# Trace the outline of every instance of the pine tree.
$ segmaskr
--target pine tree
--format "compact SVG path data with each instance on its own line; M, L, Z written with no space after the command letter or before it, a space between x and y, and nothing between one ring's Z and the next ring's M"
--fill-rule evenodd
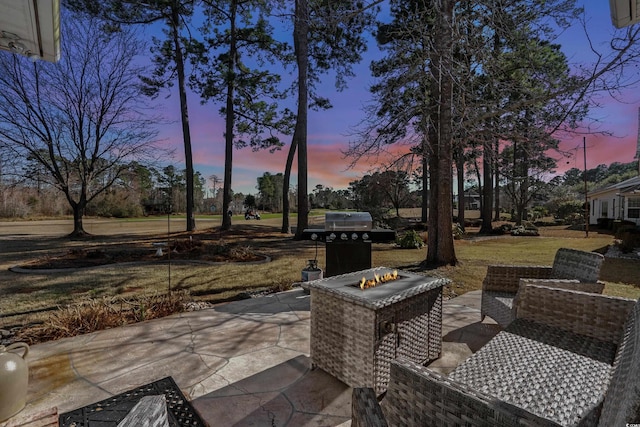
M231 184L234 146L240 148L249 146L256 150L262 149L277 150L283 145L278 135L291 133L293 115L288 109L279 107L278 102L285 98L286 92L280 86L280 74L269 69L266 64L287 63L287 46L273 37L273 29L268 22L266 14L270 9L270 2L261 0L227 0L223 1L205 1L206 20L202 28L204 41L191 44L197 72L192 76L191 84L201 95L204 101L213 100L225 104L220 110L225 119L225 169L223 183L223 213L228 211L232 201ZM225 214L222 225L223 231L231 227L231 218Z

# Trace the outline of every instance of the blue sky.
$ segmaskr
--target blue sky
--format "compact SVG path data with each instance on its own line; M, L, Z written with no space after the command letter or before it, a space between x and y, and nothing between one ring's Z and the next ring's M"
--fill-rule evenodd
M592 109L590 115L594 120L588 120L585 124L597 130L612 133L612 135L586 135L587 157L587 168L593 168L600 164L608 164L615 162L627 163L633 161L636 151L638 132L638 109L640 105L640 92L637 87L624 90L616 99L606 95L602 96L600 100L602 107ZM580 1L585 10L588 34L596 48L605 49L614 33L615 29L611 22L609 4L605 1ZM561 36L560 42L569 59L578 62L589 62L595 60L595 56L591 53L582 28L573 28ZM579 135L572 138L564 138L561 147L566 150L573 150L576 155L558 162L560 172L571 167L584 168L583 137ZM637 77L638 71L637 67L631 67L626 77Z
M356 169L348 169L349 159L344 159L342 151L346 149L353 129L364 117L363 106L371 99L368 89L372 81L369 70L370 61L380 56L373 40L363 62L354 67L356 77L348 81L348 88L342 92L334 91L333 76L328 75L323 86L324 95L330 98L334 108L326 111L309 111L308 153L309 157L309 181L308 186L310 191L318 184L338 189L347 187L349 182L359 178L377 165L373 163L361 162ZM601 99L602 107L590 113L598 121L589 121L586 125L597 126L599 130L613 132L614 136L587 135L587 167L592 168L602 163L609 164L615 161L626 163L632 161L635 154L638 129L638 108L640 104L640 90L625 90L621 102L605 96ZM218 113L219 105L211 104L201 105L198 95L190 94L189 106L194 162L194 167L206 178L215 174L222 180L224 173L224 158L223 119ZM271 154L265 151L255 153L249 149L235 150L234 154L232 188L235 193L256 194L256 178L266 172L274 173L283 172L290 139L285 138L286 145L281 151ZM615 27L611 24L608 1L580 1L584 7L589 35L597 47L606 47ZM177 93L166 99L160 97L166 116L173 123L162 127L160 136L168 145L175 147L176 157L172 163L178 167L184 167L181 126ZM571 62L583 62L592 60L582 28L575 27L562 34L558 41ZM559 174L572 167L583 168L582 136L564 139L560 147L575 154L565 159L558 154ZM292 184L296 184L295 163Z

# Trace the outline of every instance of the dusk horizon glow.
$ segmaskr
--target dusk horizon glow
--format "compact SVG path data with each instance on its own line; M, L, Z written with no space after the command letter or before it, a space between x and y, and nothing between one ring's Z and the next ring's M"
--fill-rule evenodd
M348 188L350 182L361 178L376 169L377 164L368 159L361 160L352 170L348 167L353 159L345 159L343 152L347 150L355 128L366 117L363 108L372 99L368 89L373 82L369 69L370 60L379 58L381 54L375 45L375 40L371 40L363 61L353 67L356 77L349 80L346 91L337 92L333 84L334 76L326 75L320 89L335 107L325 111L309 111L308 136L308 189L310 193L318 184L338 190ZM572 168L584 169L583 135L586 139L588 169L615 162L627 163L635 160L638 134L638 108L640 104L640 93L634 88L621 93L621 102L607 96L602 97L600 107L589 112L593 119L583 124L585 128L595 128L596 132L612 133L611 136L599 134L579 134L561 137L560 150L571 154L567 158L560 153L551 153L559 162L555 173L559 175ZM224 175L224 119L219 113L220 104L210 103L202 105L197 94L190 92L188 97L194 167L207 181L207 188L211 187L210 176L215 175L222 181ZM285 146L273 153L266 151L255 152L248 148L233 151L232 189L234 193L257 194L257 178L267 172L272 174L283 173L291 139L287 135L283 139ZM162 126L159 138L176 151L171 163L180 168L184 168L184 153L177 92L173 89L170 97L162 101L165 116L172 124ZM602 48L614 30L610 17L608 2L588 2L584 0L577 2L584 6L590 36L598 48ZM571 63L589 61L588 52L579 36L582 29L572 29L559 37L563 50ZM297 185L297 161L294 161L291 179L292 189ZM408 146L388 147L393 153L408 152Z

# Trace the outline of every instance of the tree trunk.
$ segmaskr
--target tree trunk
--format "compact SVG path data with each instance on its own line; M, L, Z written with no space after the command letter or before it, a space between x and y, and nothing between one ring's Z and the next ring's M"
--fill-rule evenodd
M428 160L429 156L427 155L428 151L428 140L426 136L423 139L422 166L423 173L422 180L422 193L421 220L424 224L428 221L428 217L429 185L429 162Z
M79 201L81 202L71 202L71 206L73 210L73 230L69 237L82 237L87 235L83 227L83 219L84 213L86 206L86 202ZM71 200L68 195L67 197L70 202Z
M430 213L426 265L455 265L457 261L455 254L452 230L452 168L453 164L452 151L452 107L453 83L451 72L453 68L452 59L452 50L453 0L441 0L434 3L440 7L436 12L434 62L434 77L435 95L432 101L433 109L436 113L437 139L430 141L435 144L433 157L430 161L432 195L430 199L431 212Z
M287 158L283 180L283 194L282 198L283 204L283 216L281 232L287 234L291 232L289 219L290 209L289 193L291 172L297 146L296 147L297 139L294 131L294 133Z
M517 155L518 145L517 141L514 141L513 146L512 172L512 176L509 184L511 196L512 197L511 220L515 222L517 225L521 225L521 218L519 218L517 214L518 212L517 205L518 207L517 190L518 174Z
M82 236L86 234L83 228L83 210L76 204L73 208L74 223L73 221L74 228L71 236Z
M235 119L234 102L235 80L233 76L236 68L237 45L236 32L236 4L234 0L230 7L230 27L229 31L230 35L229 55L227 64L230 75L227 83L226 106L225 139L225 161L223 191L223 219L221 227L222 230L229 230L231 226L231 215L229 215L232 198L232 188L231 190L232 176L233 148Z
M460 155L456 163L457 180L458 202L458 223L464 232L465 226L465 213L466 203L464 195L464 157Z
M483 201L482 197L483 191L483 187L484 187L481 175L480 168L478 164L477 158L475 158L473 162L478 188L478 193L480 197L480 211L482 214L483 210Z
M494 144L494 158L493 162L494 166L494 207L495 211L494 216L494 221L500 221L500 190L499 167L499 141L496 137Z
M491 140L485 138L483 145L483 187L482 198L483 202L482 209L482 225L480 231L481 234L490 234L492 231L492 218L493 208L492 204L493 200L493 187L492 168L493 164L492 145Z
M427 224L427 256L424 264L436 264L436 257L438 245L438 235L437 230L439 226L438 216L439 212L437 208L438 204L438 196L437 192L438 184L438 175L441 173L438 167L439 165L437 161L439 154L438 136L436 127L432 126L429 130L429 139L432 145L431 154L429 158L429 186L431 190L429 193L429 199L428 203L430 207ZM436 108L430 115L433 123L437 123L439 115ZM438 92L432 91L434 97Z
M182 49L178 32L178 28L180 20L177 5L173 4L172 9L172 32L175 51L175 55L176 68L178 76L178 83L181 113L183 137L185 154L186 174L186 230L191 231L195 230L194 200L194 176L191 141L185 80L184 59L182 53Z
M309 202L308 197L308 186L307 139L308 109L308 83L309 49L308 43L309 31L309 17L307 0L296 0L294 34L294 44L298 73L298 95L297 118L294 133L298 154L298 212L295 239L301 239L303 230L308 227Z
M522 155L521 168L522 183L520 187L520 194L519 198L520 202L519 210L520 210L519 216L521 219L521 221L528 221L528 209L527 209L529 198L529 156L526 149L523 149L521 155Z
M513 181L514 183L512 195L513 194L515 213L515 219L516 225L522 225L522 222L527 219L526 207L528 202L528 186L529 182L528 171L528 166L529 162L527 153L523 142L517 144L514 143L513 165L514 175Z

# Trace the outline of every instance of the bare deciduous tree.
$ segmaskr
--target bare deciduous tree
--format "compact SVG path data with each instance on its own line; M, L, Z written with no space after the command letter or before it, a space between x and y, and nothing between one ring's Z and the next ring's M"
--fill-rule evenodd
M3 148L19 159L31 159L39 163L46 172L44 179L63 193L74 212L74 236L84 236L83 215L88 203L111 186L127 168L131 160L151 160L161 152L153 143L156 133L150 126L158 119L146 116L138 76L142 70L135 65L136 55L141 52L142 46L132 32L126 30L106 35L97 20L68 14L62 18L62 59L56 64L41 62L32 63L22 57L6 54L0 55L0 101L4 107L0 110L0 137L4 142Z

